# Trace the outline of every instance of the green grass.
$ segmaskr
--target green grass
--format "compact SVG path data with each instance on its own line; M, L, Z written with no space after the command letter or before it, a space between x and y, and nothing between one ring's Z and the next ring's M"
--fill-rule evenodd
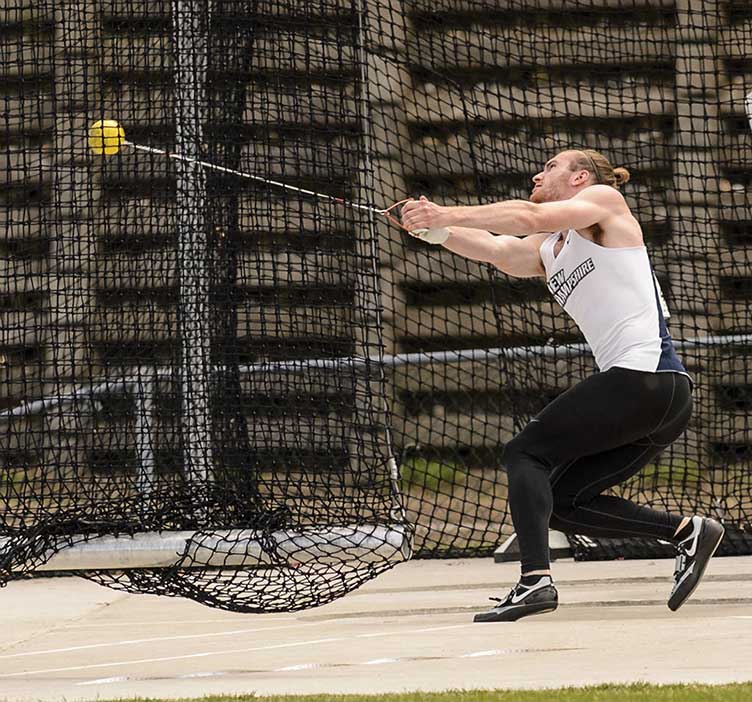
M657 464L647 467L642 475L654 475L656 480L657 484L662 485L686 483L696 483L702 481L702 475L700 467L698 463L690 459L683 460L679 459L674 459L669 465L663 464Z
M224 695L194 698L192 702L749 702L752 698L752 683L745 683L713 686L709 685L677 685L659 686L640 683L628 685L604 685L589 687L528 691L500 690L454 690L438 693L420 692L374 695L329 695L284 696ZM141 702L164 702L153 698L136 698Z
M28 480L27 471L23 469L15 469L9 467L5 468L0 468L0 489L9 488L15 488L21 486Z
M454 465L434 460L430 460L420 457L410 457L401 464L400 468L401 480L404 487L417 486L436 492L448 490L452 485L464 483L468 475Z

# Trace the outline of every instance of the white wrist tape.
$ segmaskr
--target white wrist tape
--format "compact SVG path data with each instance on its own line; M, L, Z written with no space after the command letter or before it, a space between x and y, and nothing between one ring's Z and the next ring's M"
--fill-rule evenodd
M422 229L411 231L410 234L416 238L420 239L430 244L439 245L444 243L450 237L450 231L446 228L439 228L435 229Z

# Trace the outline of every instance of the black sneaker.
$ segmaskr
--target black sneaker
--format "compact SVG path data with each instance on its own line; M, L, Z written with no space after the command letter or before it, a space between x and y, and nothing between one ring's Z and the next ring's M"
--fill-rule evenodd
M542 576L535 585L527 586L518 583L504 599L489 598L499 603L489 611L475 615L474 622L512 622L526 616L554 611L558 606L558 593L550 576Z
M668 607L675 612L689 597L697 587L704 573L708 563L722 541L725 531L722 525L713 519L694 516L692 520L692 533L677 545L678 552L674 575L674 585L668 601Z

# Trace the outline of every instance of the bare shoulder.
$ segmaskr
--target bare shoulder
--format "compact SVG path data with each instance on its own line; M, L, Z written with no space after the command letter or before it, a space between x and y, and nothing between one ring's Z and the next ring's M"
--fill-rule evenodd
M629 208L623 195L620 191L615 188L608 185L600 184L596 184L585 188L574 198L592 202L602 207L606 207L620 213L629 212Z
M631 211L622 193L609 185L592 185L579 194L609 212L597 226L582 232L583 236L607 248L635 247L644 245L642 229L639 223Z

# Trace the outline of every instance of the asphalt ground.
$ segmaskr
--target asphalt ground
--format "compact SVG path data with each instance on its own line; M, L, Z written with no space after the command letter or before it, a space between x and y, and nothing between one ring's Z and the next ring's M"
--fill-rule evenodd
M14 582L0 592L0 701L65 701L141 697L175 698L227 693L288 694L323 693L370 693L463 688L542 688L610 682L713 683L752 681L752 557L714 559L693 598L676 614L666 608L674 561L656 560L586 563L559 561L553 565L561 603L557 612L507 624L473 624L472 615L492 605L486 597L503 595L518 577L516 564L495 564L491 559L420 561L403 564L343 599L319 608L296 614L249 615L213 610L187 600L119 593L78 578L51 578Z

